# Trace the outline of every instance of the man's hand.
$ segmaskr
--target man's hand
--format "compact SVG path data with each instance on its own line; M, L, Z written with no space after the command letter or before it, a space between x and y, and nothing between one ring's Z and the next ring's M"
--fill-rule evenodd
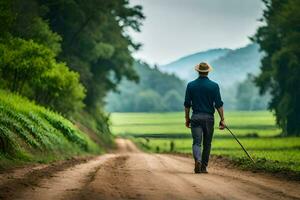
M226 126L225 121L223 120L221 120L219 124L219 128L220 130L224 130Z
M190 119L188 118L186 118L185 126L188 128L192 127L190 125Z
M219 107L221 108L217 108L218 114L219 112L220 119L219 128L220 130L224 130L226 126L224 119L224 111L223 107Z

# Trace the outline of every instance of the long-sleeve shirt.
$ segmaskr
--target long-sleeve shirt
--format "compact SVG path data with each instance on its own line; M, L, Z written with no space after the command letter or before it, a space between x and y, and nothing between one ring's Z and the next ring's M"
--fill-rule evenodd
M215 108L219 108L223 106L223 102L221 98L220 91L218 84L212 81L207 77L205 76L199 76L199 78L195 79L195 80L188 83L186 90L184 106L188 108L192 107L193 112L194 114L203 113L214 114L215 110Z

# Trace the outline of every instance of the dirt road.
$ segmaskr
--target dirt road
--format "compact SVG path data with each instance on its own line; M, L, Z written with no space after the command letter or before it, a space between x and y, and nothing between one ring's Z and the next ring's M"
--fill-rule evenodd
M109 199L147 199L151 200L160 199L231 199L300 199L300 183L295 181L282 180L264 174L241 171L237 169L229 169L217 163L212 162L209 168L209 174L193 174L193 162L191 158L172 155L154 154L148 154L139 151L131 141L123 139L118 139L117 141L119 148L118 152L104 155L78 163L74 162L52 165L43 165L28 169L20 169L15 171L0 175L0 199L28 199L32 200L53 199Z

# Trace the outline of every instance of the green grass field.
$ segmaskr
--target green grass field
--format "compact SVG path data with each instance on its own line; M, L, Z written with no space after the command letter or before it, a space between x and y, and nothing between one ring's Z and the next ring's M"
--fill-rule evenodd
M239 138L242 143L259 164L257 166L275 171L284 169L299 172L300 170L300 137L290 137L286 138L278 137L280 133L280 129L275 124L275 118L270 112L264 111L258 111L256 112L226 112L226 123ZM136 142L149 151L156 152L166 152L170 151L170 144L172 140L175 145L174 151L178 152L191 153L191 148L192 142L190 132L184 125L184 112L178 113L114 113L111 115L112 125L112 132L117 135L126 136L132 136ZM243 162L249 164L245 155L241 148L226 130L222 131L216 127L212 146L212 154L226 156L231 159ZM217 126L219 119L217 115L215 126Z
M184 127L184 112L178 112L176 113L114 113L110 116L113 124L112 128L112 132L118 135L128 135L151 134L190 134L190 130ZM260 136L274 136L280 134L280 129L277 128L275 124L275 119L270 112L262 111L257 112L230 112L226 113L226 120L227 124L235 133L239 135L256 134ZM223 131L215 130L216 135L221 135L228 134ZM216 121L218 121L218 116L216 116Z

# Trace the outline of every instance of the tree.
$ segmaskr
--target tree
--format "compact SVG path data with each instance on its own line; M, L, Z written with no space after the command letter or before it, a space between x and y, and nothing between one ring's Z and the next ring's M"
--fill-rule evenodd
M181 111L183 106L183 100L182 96L180 96L176 90L169 90L165 95L163 98L163 101L166 108L166 110L171 111Z
M53 64L55 61L54 57L54 53L50 50L41 45L34 43L32 40L28 41L18 38L10 38L0 43L0 66L1 78L6 81L6 85L10 90L14 92L21 93L24 85L29 83L29 82L39 78L41 74L47 70L52 68Z
M5 36L10 30L11 28L11 26L16 17L15 13L12 10L13 4L11 0L1 0L0 3L0 25L1 29L0 34L1 37Z
M50 107L65 114L70 114L83 108L84 104L83 105L83 100L85 96L85 90L83 86L79 81L79 73L72 71L67 67L65 63L56 63L52 69L47 71L41 75L39 79L33 82L32 86L34 90L34 99L38 102L47 107Z
M161 98L159 95L159 94L152 90L147 90L139 93L135 99L136 100L135 105L135 111L142 112L154 112L161 111L163 110L163 106Z
M255 77L253 75L249 74L248 73L248 77L242 82L238 84L237 89L236 98L235 96L236 102L236 109L239 110L266 110L269 102L270 98L268 94L263 95L259 95L259 91L257 86L255 85L254 81Z
M259 28L253 38L253 40L259 44L261 49L265 54L261 62L261 74L256 79L256 83L260 88L260 93L265 93L269 91L272 97L269 107L270 109L275 111L277 123L282 129L284 135L300 135L300 103L300 50L299 46L300 40L300 1L296 0L264 0L266 7L263 17L266 25Z
M128 0L94 0L78 1L72 0L66 1L60 0L56 1L50 0L38 0L39 4L47 8L48 11L44 17L49 23L52 30L62 36L62 51L58 58L68 63L72 70L74 70L80 73L80 78L87 90L87 96L85 100L88 110L92 111L101 108L105 102L103 100L109 90L115 90L117 85L124 77L130 80L138 81L138 77L132 66L133 62L132 52L138 49L140 45L133 42L131 38L126 33L128 29L132 29L136 31L140 30L141 21L144 17L139 6L130 7Z

